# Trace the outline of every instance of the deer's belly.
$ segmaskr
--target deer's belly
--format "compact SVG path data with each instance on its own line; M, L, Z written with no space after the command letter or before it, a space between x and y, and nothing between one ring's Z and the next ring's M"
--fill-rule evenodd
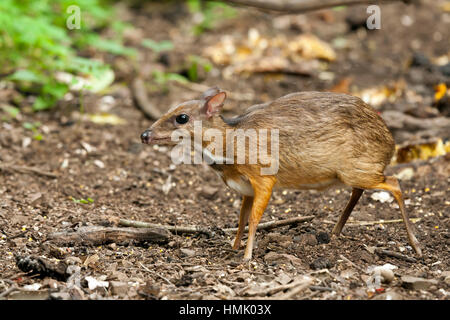
M249 196L253 196L254 194L253 188L248 180L240 176L231 178L224 179L224 180L228 187L241 194L242 195Z

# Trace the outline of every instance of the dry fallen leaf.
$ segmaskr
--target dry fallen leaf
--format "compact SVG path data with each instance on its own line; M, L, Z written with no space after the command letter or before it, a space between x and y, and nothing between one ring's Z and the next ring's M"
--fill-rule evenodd
M229 77L237 73L273 72L306 74L310 74L312 71L320 68L319 60L332 61L336 60L336 53L330 45L311 34L303 34L293 38L289 38L282 34L272 37L264 37L255 29L250 29L247 38L243 39L236 39L229 35L222 37L220 42L205 49L203 54L212 60L215 64L228 66L224 72L224 76Z
M434 89L435 89L435 97L434 95L435 101L439 101L440 100L446 95L447 91L447 87L445 83L441 83L437 85L436 85Z
M349 90L350 85L353 81L353 78L351 77L344 77L335 85L328 91L332 92L343 93L349 94L350 92L350 88Z
M89 290L93 290L97 288L98 287L102 287L106 288L109 286L109 282L108 281L104 281L98 280L93 277L89 276L85 277L85 279L87 282Z
M98 114L87 114L82 116L83 120L91 121L92 122L98 124L106 124L117 125L126 124L126 120L117 116L117 115L106 113L102 113Z
M114 72L110 69L106 69L96 75L90 75L80 76L76 75L66 72L58 72L54 75L57 81L68 84L71 90L77 91L81 91L85 90L93 92L99 92L103 90L113 83L115 77Z
M292 41L287 41L287 45L290 53L290 57L295 60L295 59L300 57L306 59L321 59L329 61L334 61L336 58L336 54L330 45L311 34L302 34L296 38Z
M169 175L166 181L162 186L162 190L165 195L167 195L171 189L172 187L172 177L173 176Z
M416 160L426 160L430 158L439 156L444 155L450 151L450 141L447 141L444 145L443 140L439 138L431 141L425 141L420 143L414 144L408 144L401 146L396 146L396 151L392 160L391 164L403 163L407 163Z
M96 263L99 259L99 258L98 254L93 254L95 255L88 256L85 261L84 260L83 266L92 266L96 264Z
M405 86L406 86L404 81L398 81L389 85L364 89L358 92L353 92L352 94L362 99L366 103L374 107L378 107L386 101L395 102L397 98L401 96L405 90Z
M444 12L450 12L450 1L445 1L445 2L441 4L441 7Z

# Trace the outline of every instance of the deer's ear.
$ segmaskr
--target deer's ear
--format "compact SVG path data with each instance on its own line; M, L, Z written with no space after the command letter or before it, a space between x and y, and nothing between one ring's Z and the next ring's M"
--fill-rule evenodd
M221 92L221 90L216 86L215 86L208 89L201 95L200 100L202 100L206 102L208 100L217 94Z
M208 118L209 118L220 111L220 110L223 105L226 98L226 93L224 92L219 92L214 95L210 97L206 98L206 101L204 105L203 110L207 117Z

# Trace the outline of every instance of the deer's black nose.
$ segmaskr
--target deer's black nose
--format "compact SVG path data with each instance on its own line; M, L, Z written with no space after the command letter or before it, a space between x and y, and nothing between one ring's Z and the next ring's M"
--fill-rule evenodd
M149 130L144 131L141 135L141 139L142 143L148 144L148 143L150 139L151 131Z

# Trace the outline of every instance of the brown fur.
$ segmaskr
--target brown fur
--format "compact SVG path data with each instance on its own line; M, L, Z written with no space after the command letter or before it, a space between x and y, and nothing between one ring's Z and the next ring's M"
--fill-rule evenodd
M412 233L404 207L398 182L391 177L385 178L384 171L392 157L395 145L392 135L377 112L357 97L338 93L306 92L292 93L268 103L252 106L243 114L230 120L218 115L225 95L217 88L212 88L205 92L200 99L183 103L173 108L150 128L152 137L155 143L171 144L167 139L173 130L182 127L189 130L193 136L193 120L201 120L203 129L216 128L225 133L227 129L279 129L279 171L273 176L261 176L261 163L249 164L247 151L245 164L214 164L210 166L219 173L228 185L236 182L250 184L254 195L244 195L239 224L239 229L233 248L238 249L245 224L249 221L249 236L244 257L250 260L256 227L269 201L273 188L310 189L323 189L333 184L340 183L353 187L354 194L333 232L339 234L358 199L364 189L383 189L392 192L399 204L411 244L420 255L420 249L417 241ZM175 123L174 118L182 112L190 116L190 122L181 126ZM231 138L229 134L224 141L224 151ZM203 141L203 148L210 142Z

